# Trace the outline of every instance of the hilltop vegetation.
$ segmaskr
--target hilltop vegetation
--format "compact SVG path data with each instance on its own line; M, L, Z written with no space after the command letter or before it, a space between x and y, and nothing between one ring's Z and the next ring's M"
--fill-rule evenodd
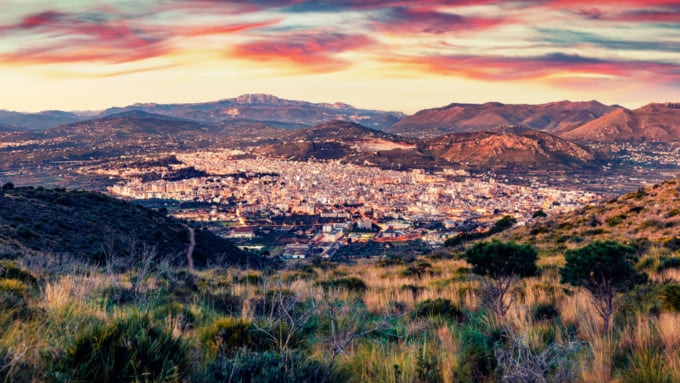
M533 243L546 250L561 251L586 244L596 240L612 239L631 245L644 251L650 248L663 249L668 252L680 250L680 180L674 179L628 193L595 206L586 206L573 212L546 218L539 218L529 225L504 233L503 238L521 238L525 241Z

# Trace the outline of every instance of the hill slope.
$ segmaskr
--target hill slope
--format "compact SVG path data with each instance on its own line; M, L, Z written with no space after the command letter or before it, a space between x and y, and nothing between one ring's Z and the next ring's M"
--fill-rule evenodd
M258 149L257 154L294 160L306 160L312 158L321 159L344 160L361 154L372 155L379 152L387 152L395 150L414 150L416 145L406 142L404 138L389 134L354 123L336 120L328 122L309 128L293 131L281 138L279 142Z
M555 132L562 137L573 140L595 142L641 142L645 141L660 142L680 141L680 104L662 104L654 103L634 110L620 109L614 111L574 129L563 129Z
M459 133L451 134L429 140L423 146L425 152L430 153L435 157L453 162L463 163L478 167L500 167L563 168L580 167L595 163L596 157L587 150L575 144L548 133L514 127L487 132Z
M7 130L18 131L41 131L61 125L71 123L82 120L82 118L74 113L59 111L45 111L37 113L24 113L0 110L0 125L7 126Z
M537 105L492 103L478 104L451 104L444 107L422 110L411 116L406 117L390 127L386 131L410 136L431 137L444 134L453 133L488 131L500 126L515 125L520 125L537 130L551 131L572 129L606 114L616 109L616 107L604 105L596 101L580 102L561 101L557 102Z
M502 235L508 238L519 238L523 241L533 242L544 248L561 249L580 246L592 241L613 239L638 246L653 244L680 250L680 179L672 179L653 186L642 188L636 192L625 194L606 202L593 206L587 206L573 212L540 219L525 226L517 228Z
M0 242L7 253L20 254L27 251L47 252L54 254L68 254L85 262L104 263L108 255L117 258L129 257L133 249L137 257L146 248L155 248L158 259L166 259L176 266L187 266L187 252L190 242L190 232L188 227L176 219L167 217L158 212L96 193L58 189L53 190L29 187L0 191L0 206L4 207L0 218ZM257 259L237 248L228 241L203 230L195 230L194 265L200 267L221 262L232 265L257 265Z

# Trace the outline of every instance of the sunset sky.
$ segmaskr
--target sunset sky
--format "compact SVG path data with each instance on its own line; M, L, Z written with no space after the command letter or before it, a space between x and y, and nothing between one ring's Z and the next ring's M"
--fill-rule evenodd
M596 99L602 102L635 108L654 101L680 101L680 1L547 1L476 1L460 0L422 1L352 0L300 1L93 0L0 0L0 109L23 111L100 109L142 102L173 103L212 101L248 93L269 93L284 98L320 102L344 102L359 107L410 112L457 102L541 103L562 100L582 101Z

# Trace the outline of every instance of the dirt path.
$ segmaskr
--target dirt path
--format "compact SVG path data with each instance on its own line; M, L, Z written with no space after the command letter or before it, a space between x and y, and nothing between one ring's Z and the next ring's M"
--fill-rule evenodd
M193 228L189 226L187 226L187 228L189 232L189 246L187 250L187 254L188 266L190 270L193 270L193 252L195 245L195 232Z

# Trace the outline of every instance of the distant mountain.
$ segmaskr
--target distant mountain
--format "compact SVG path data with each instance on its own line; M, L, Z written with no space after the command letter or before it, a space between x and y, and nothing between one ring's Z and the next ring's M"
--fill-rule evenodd
M187 254L191 241L191 232L187 225L162 213L97 193L37 188L15 188L8 190L0 190L0 203L3 211L0 217L0 245L5 251L4 256L20 256L27 253L42 252L67 256L89 263L104 264L107 258L123 259L127 257L138 257L144 250L153 248L156 254L155 262L166 260L176 266L186 266L188 262ZM192 255L193 262L196 267L204 267L210 264L256 265L260 258L241 251L230 242L211 233L196 229L194 233L195 244Z
M139 110L132 110L106 116L59 126L45 131L46 135L76 135L81 138L91 137L104 139L115 138L130 138L136 136L169 136L181 134L190 131L204 132L209 130L208 126L196 122L153 113L149 113Z
M315 103L282 99L272 95L264 94L248 94L237 97L213 102L187 104L158 104L152 103L131 105L121 108L111 108L104 111L102 116L133 110L137 110L208 123L227 123L233 120L241 120L265 122L274 126L288 129L313 126L331 120L342 120L360 123L365 126L379 129L387 127L395 123L405 115L400 112L388 112L372 110L358 109L350 105L342 103Z
M547 133L519 127L505 128L492 132L456 133L427 140L410 139L367 128L357 124L338 121L334 121L309 128L292 132L276 143L264 146L257 150L257 154L266 156L296 160L318 159L335 160L379 166L385 168L439 168L453 166L471 168L524 168L529 169L564 168L580 168L596 164L596 158L592 153L576 144Z
M563 168L578 168L596 164L596 158L590 151L578 145L548 133L522 127L506 127L487 132L455 133L428 140L422 144L421 149L424 153L428 153L436 158L480 168L501 168L514 167L540 169Z
M58 111L47 111L36 113L24 113L0 110L0 130L11 131L41 131L61 125L70 123L82 120L83 118L74 113Z
M519 125L537 130L550 131L567 130L584 124L619 108L604 105L596 101L580 102L563 101L537 105L519 104L505 104L493 102L482 104L451 104L444 107L423 110L404 118L390 127L385 129L386 132L418 137L433 137L450 133L489 131L500 126Z
M389 134L354 123L336 120L328 122L309 128L302 129L290 132L281 138L278 142L259 148L256 152L261 155L294 160L306 160L311 158L322 159L347 160L351 158L365 157L361 154L393 151L394 150L414 150L416 146L401 137Z
M588 142L642 142L646 141L661 142L675 142L680 141L680 104L668 103L663 104L653 103L634 110L618 109L574 129L556 131L561 137L572 140Z

